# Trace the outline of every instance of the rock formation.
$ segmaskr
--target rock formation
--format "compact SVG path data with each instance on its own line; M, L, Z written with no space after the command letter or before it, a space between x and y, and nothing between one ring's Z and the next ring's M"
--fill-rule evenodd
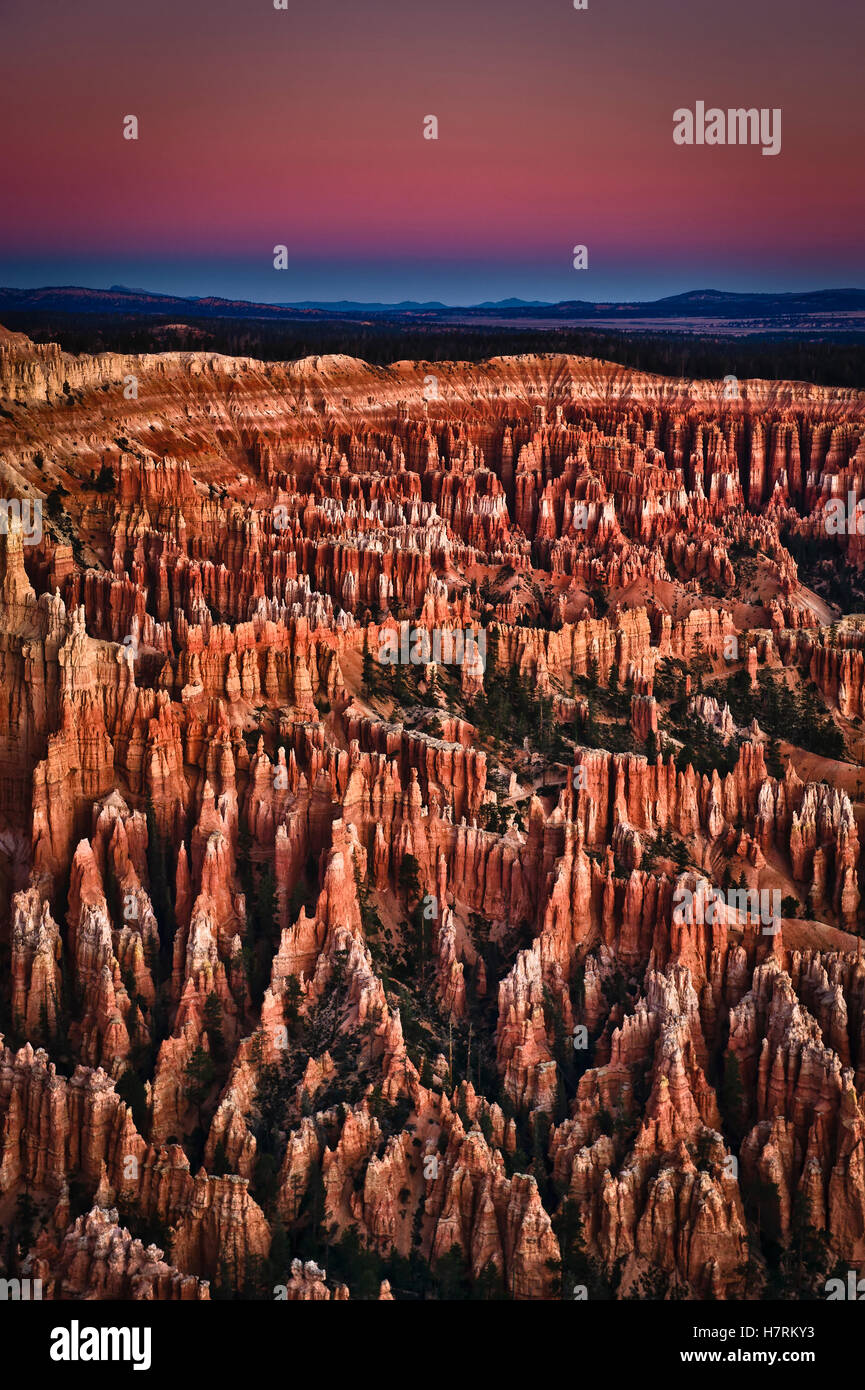
M448 391L427 400L424 362L378 368L338 355L277 364L204 353L81 356L0 333L0 467L7 487L44 501L43 536L31 545L13 524L0 537L0 935L10 965L0 1001L0 1198L11 1215L5 1274L40 1278L49 1299L207 1299L212 1292L302 1302L403 1296L560 1299L588 1281L606 1296L752 1297L793 1287L782 1254L808 1228L838 1257L865 1272L865 1008L859 830L865 799L865 626L833 611L801 580L789 538L814 539L822 510L864 472L865 400L857 391L746 381L734 409L717 383L661 379L597 361L551 354L448 367ZM861 570L865 551L855 536L835 539L841 562Z

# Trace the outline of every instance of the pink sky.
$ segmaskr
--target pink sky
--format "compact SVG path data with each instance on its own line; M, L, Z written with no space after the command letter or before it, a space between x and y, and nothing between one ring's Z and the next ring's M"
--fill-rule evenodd
M276 299L319 297L643 297L697 286L780 289L863 283L865 87L861 79L865 7L850 0L825 0L818 12L803 0L732 0L721 7L688 0L592 0L584 13L565 0L404 3L324 3L275 11L270 0L152 0L145 6L96 0L46 8L27 0L5 0L0 68L0 183L6 195L0 230L0 284L122 282L178 292L234 294ZM776 158L762 158L759 148L679 148L672 142L673 110L700 100L715 106L781 107L784 145ZM576 242L589 246L589 272L574 272L570 252ZM122 118L132 112L140 119L139 141L122 140ZM289 246L290 271L272 270L272 247ZM439 117L439 140L421 137L426 114Z

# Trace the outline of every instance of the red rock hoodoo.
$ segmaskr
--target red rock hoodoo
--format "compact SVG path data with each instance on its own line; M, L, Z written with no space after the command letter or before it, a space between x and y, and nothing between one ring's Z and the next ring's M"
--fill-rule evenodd
M5 331L0 338L0 471L6 493L43 501L39 543L10 524L0 539L0 942L8 960L0 1002L0 1217L5 1275L38 1277L49 1299L209 1299L215 1292L293 1300L503 1297L537 1301L590 1293L723 1299L803 1292L789 1249L807 1227L831 1256L865 1273L865 972L858 827L865 811L865 623L832 607L796 564L815 537L852 571L865 564L858 537L822 535L821 510L865 474L865 396L852 391L752 380L731 406L720 383L662 379L591 359L551 355L434 366L441 390L427 400L428 362L380 368L338 355L277 364L204 353L74 356Z

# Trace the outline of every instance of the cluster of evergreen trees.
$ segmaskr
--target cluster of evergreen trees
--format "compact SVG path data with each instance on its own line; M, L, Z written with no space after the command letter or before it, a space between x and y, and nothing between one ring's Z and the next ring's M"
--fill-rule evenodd
M716 689L716 699L727 703L737 724L747 726L755 717L762 730L775 740L783 739L797 746L826 758L844 760L845 748L843 735L828 712L815 686L804 679L796 692L782 678L764 669L758 673L759 691L751 691L749 674L742 669Z
M549 697L540 694L514 662L503 669L498 662L499 643L497 627L492 626L487 629L486 665L483 689L467 706L467 717L476 725L483 736L517 749L528 739L530 748L554 760L568 757L570 752L563 736L562 727L553 714L553 702Z

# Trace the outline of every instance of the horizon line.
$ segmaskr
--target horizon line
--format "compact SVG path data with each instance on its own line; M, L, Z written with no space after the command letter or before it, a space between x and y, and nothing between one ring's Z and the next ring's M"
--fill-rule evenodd
M488 298L457 303L436 299L420 299L409 297L388 301L362 298L274 300L213 292L197 295L119 284L103 285L65 284L0 285L0 295L74 291L106 295L114 293L181 301L193 305L214 301L272 308L299 309L309 308L338 310L348 308L392 310L409 307L424 309L472 309L510 307L549 308L570 304L585 304L594 308L625 305L646 306L699 295L717 296L719 300L739 298L756 299L804 298L813 295L839 293L865 294L865 287L854 285L819 285L812 289L768 290L737 289L720 290L707 286L646 298L625 297L619 300L606 295L603 299L572 298L544 299L510 295L497 299Z

